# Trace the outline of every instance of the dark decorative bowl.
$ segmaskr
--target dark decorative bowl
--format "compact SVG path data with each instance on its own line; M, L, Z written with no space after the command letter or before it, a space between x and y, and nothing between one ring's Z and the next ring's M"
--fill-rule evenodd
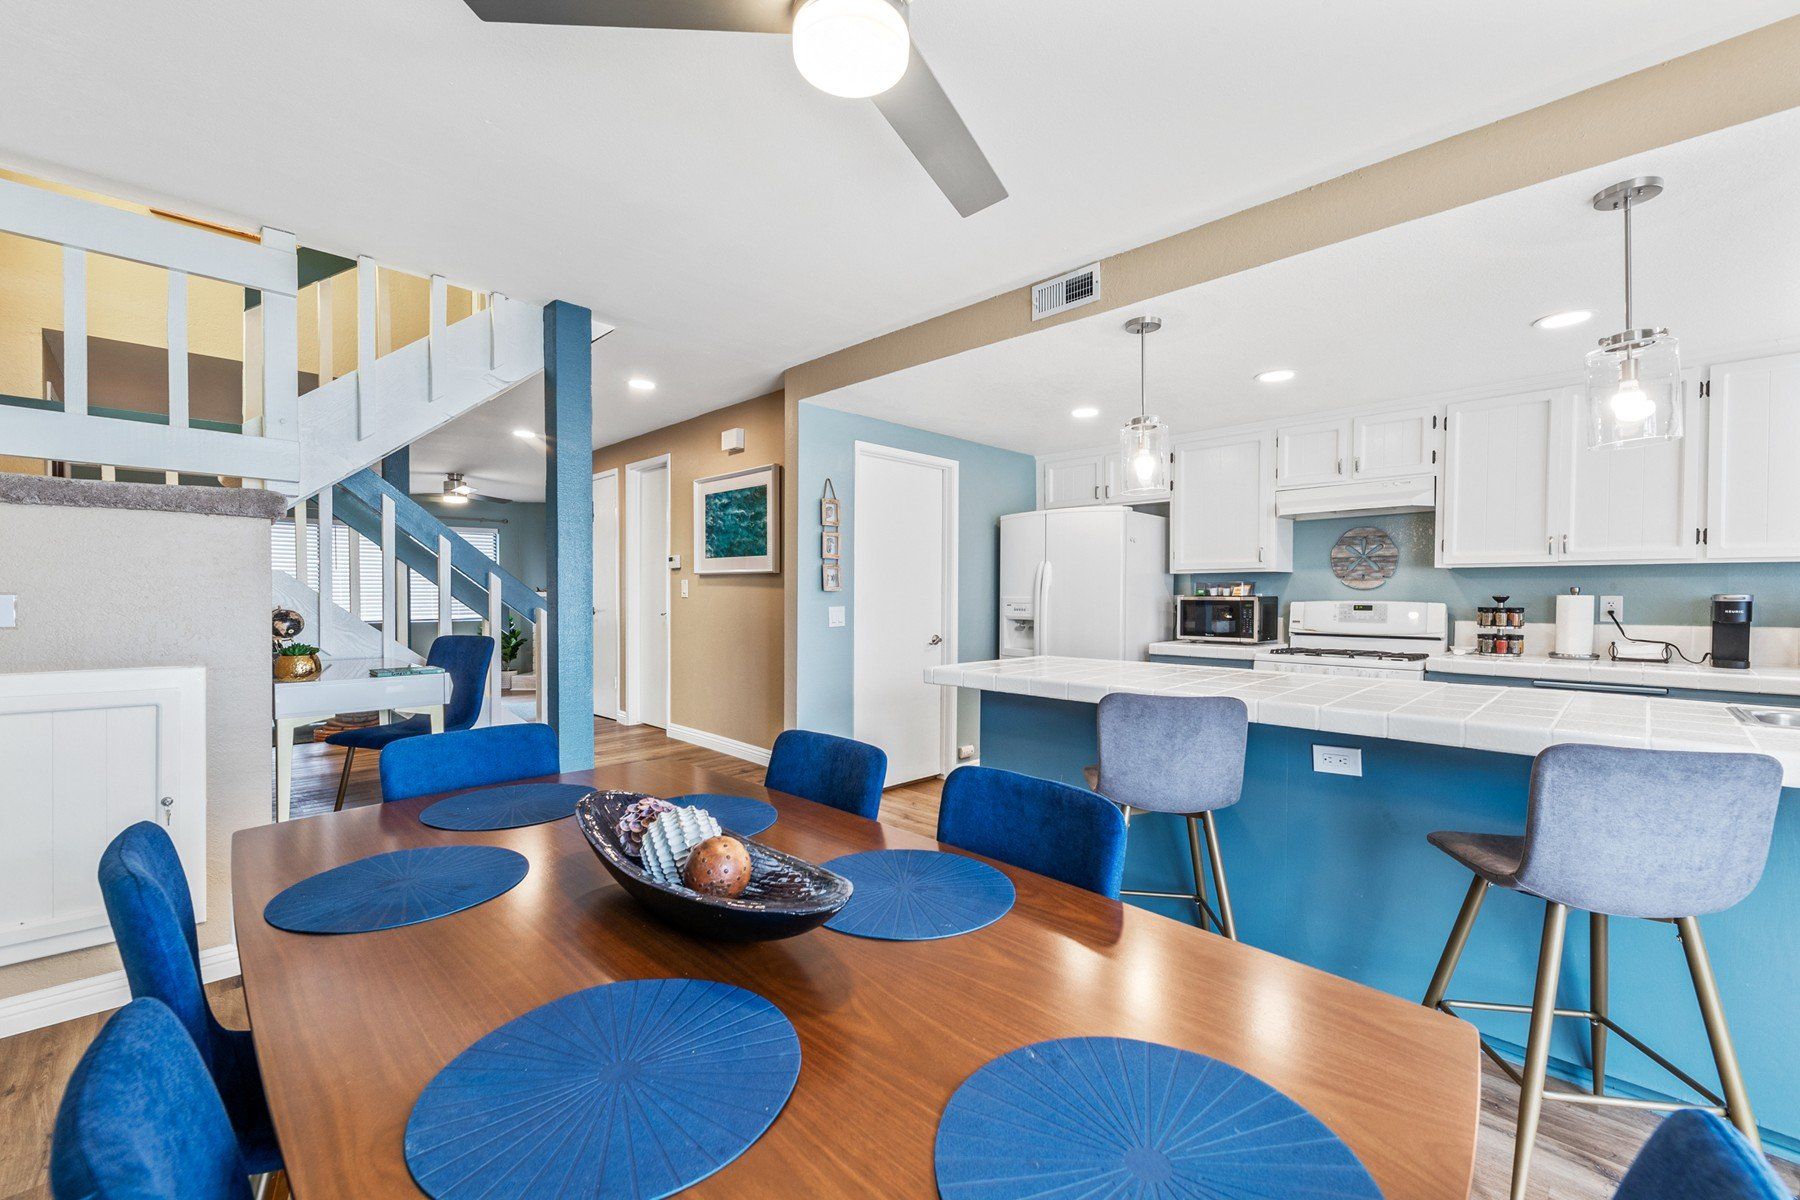
M601 790L582 798L576 805L576 820L593 851L617 883L661 920L699 936L725 940L772 940L795 936L821 925L846 904L853 890L849 879L744 837L752 865L752 879L744 893L735 898L706 896L683 887L670 887L653 880L620 845L615 829L624 809L645 795L629 791Z

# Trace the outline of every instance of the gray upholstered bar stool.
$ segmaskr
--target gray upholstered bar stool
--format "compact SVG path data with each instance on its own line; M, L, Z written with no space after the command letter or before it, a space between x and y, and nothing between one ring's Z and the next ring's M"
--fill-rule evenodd
M1133 811L1169 813L1185 816L1194 878L1193 894L1125 889L1121 894L1186 899L1194 903L1202 929L1210 921L1224 937L1236 940L1235 922L1213 812L1238 802L1243 786L1248 729L1248 708L1237 698L1158 696L1115 693L1103 698L1098 707L1099 765L1084 768L1089 787L1122 808L1128 823ZM1219 900L1216 913L1208 903L1200 847L1202 830Z
M1765 868L1782 781L1782 768L1765 755L1650 750L1569 744L1550 747L1537 756L1532 771L1524 836L1439 831L1428 840L1475 873L1423 1003L1433 1008L1531 1013L1523 1071L1514 1068L1482 1041L1483 1049L1521 1088L1511 1192L1512 1200L1522 1200L1542 1103L1546 1099L1667 1109L1689 1107L1607 1095L1604 1082L1607 1034L1617 1034L1710 1101L1712 1110L1728 1117L1753 1143L1760 1144L1697 917L1732 907L1752 890ZM1723 1091L1722 1099L1608 1017L1608 920L1612 915L1673 922L1678 931ZM1490 884L1541 898L1547 903L1532 1005L1445 1000L1447 987ZM1544 1091L1552 1024L1557 1016L1589 1021L1594 1075L1591 1093ZM1571 907L1589 913L1591 973L1589 1009L1557 1008L1556 997L1567 917Z

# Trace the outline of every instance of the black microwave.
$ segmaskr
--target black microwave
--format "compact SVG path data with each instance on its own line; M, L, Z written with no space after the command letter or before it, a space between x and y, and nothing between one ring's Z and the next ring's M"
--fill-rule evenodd
M1177 596L1175 639L1185 641L1212 641L1250 644L1278 639L1278 598L1271 596Z

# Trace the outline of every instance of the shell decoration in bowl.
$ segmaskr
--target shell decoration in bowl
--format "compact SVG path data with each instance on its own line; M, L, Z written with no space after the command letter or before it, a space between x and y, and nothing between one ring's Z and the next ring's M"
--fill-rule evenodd
M644 871L653 879L667 886L683 886L683 872L692 850L702 842L721 835L722 829L710 813L696 806L685 806L660 815L643 831L641 859Z

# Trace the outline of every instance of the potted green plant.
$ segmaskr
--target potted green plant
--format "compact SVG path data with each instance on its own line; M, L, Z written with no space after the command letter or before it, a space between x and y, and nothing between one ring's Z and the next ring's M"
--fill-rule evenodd
M500 647L503 665L502 678L503 690L510 690L514 685L517 673L515 662L527 643L527 637L518 627L513 617L508 614L500 641Z
M316 679L322 670L318 647L306 643L292 642L282 646L276 651L273 661L273 677L278 682L296 682Z

